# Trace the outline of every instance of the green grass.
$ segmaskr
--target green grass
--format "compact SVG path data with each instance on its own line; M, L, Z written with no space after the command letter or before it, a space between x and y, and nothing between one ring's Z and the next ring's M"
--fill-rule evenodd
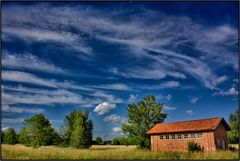
M102 145L98 145L100 146L95 145L88 149L75 149L67 147L44 146L37 148L26 147L23 145L10 145L2 144L2 159L238 159L238 151L232 152L228 151L206 152L205 153L201 152L190 153L158 152L153 152L149 150L145 149L140 149L135 146L122 146Z

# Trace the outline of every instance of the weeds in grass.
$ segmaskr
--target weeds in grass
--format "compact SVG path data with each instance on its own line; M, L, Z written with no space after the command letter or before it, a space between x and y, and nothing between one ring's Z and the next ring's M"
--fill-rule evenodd
M26 147L23 145L8 145L2 144L2 159L25 159L23 160L30 159L132 159L144 159L142 160L149 159L155 159L153 160L160 159L238 159L238 152L224 151L220 151L209 153L205 152L180 153L182 152L153 152L147 149L140 149L135 146L113 146L105 145L93 146L88 149L76 149L69 147L44 146L36 149L30 147Z

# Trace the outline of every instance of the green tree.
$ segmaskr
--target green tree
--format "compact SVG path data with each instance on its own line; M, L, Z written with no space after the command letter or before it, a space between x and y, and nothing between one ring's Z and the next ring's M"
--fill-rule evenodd
M229 143L234 144L238 144L239 142L239 121L238 119L240 112L239 110L234 111L236 112L230 114L229 116L229 120L231 129L232 130L228 132L228 137Z
M146 134L147 131L152 128L155 124L160 123L162 123L167 116L167 114L162 112L163 107L163 103L160 103L156 102L156 98L152 95L151 95L144 97L144 99L136 104L135 103L131 104L129 104L127 108L128 112L128 119L127 123L122 123L122 128L123 132L128 134L130 136L128 137L133 137L137 140L137 144L138 146L143 148L145 147L149 148L150 146L150 136Z
M24 144L29 146L38 147L42 145L50 145L54 144L54 136L55 138L57 134L55 131L51 126L51 124L49 120L41 113L42 114L37 114L28 119L25 119L24 122L24 126L21 130L19 136L19 140Z
M18 140L17 139L17 135L14 129L13 128L9 128L6 132L4 136L4 143L7 144L16 144Z
M19 138L18 136L19 143L30 146L31 144L30 136L28 134L26 126L25 128L21 128L20 132L19 133Z
M102 142L102 138L101 137L97 137L96 139L96 143L99 144L103 143Z
M79 148L83 147L84 148L89 148L92 144L92 133L93 125L92 121L88 119L89 112L87 111L82 112L79 110L72 110L65 118L65 124L64 128L62 128L64 138L66 143L72 146L72 147Z

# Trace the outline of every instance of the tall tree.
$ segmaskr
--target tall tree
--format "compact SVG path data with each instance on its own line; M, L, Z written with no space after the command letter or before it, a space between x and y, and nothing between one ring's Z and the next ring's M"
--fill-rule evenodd
M17 137L17 135L14 129L13 128L9 128L6 132L4 136L4 143L7 144L16 144L18 140Z
M151 95L144 97L144 99L137 103L129 104L127 108L128 112L128 116L127 114L128 119L127 123L123 123L122 125L122 129L124 133L126 133L131 137L135 138L137 141L137 145L142 148L145 147L149 148L150 146L150 136L146 134L147 131L152 128L155 124L160 123L162 123L167 116L167 114L162 112L163 107L163 103L156 102L156 98L152 95Z
M233 113L232 112L229 116L229 120L231 129L232 130L228 132L228 137L229 143L236 144L240 143L239 142L239 121L238 116L239 118L240 113L239 109L237 110Z
M92 121L88 119L88 115L89 115L88 111L81 112L80 110L72 110L65 118L65 127L61 130L66 133L63 135L67 143L73 147L77 148L81 148L82 147L87 148L91 146L92 144L92 132L93 126Z
M49 120L41 113L42 114L37 114L28 119L25 119L24 122L24 126L21 130L19 136L20 141L26 145L37 147L43 145L50 145L54 144L54 136L55 138L57 134L55 131L51 126L51 124Z

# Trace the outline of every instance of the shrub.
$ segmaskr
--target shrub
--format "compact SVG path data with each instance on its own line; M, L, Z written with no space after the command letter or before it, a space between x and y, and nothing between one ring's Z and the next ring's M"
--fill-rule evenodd
M192 141L188 142L188 151L190 152L199 151L203 151L203 150L200 145L194 142L195 141Z

